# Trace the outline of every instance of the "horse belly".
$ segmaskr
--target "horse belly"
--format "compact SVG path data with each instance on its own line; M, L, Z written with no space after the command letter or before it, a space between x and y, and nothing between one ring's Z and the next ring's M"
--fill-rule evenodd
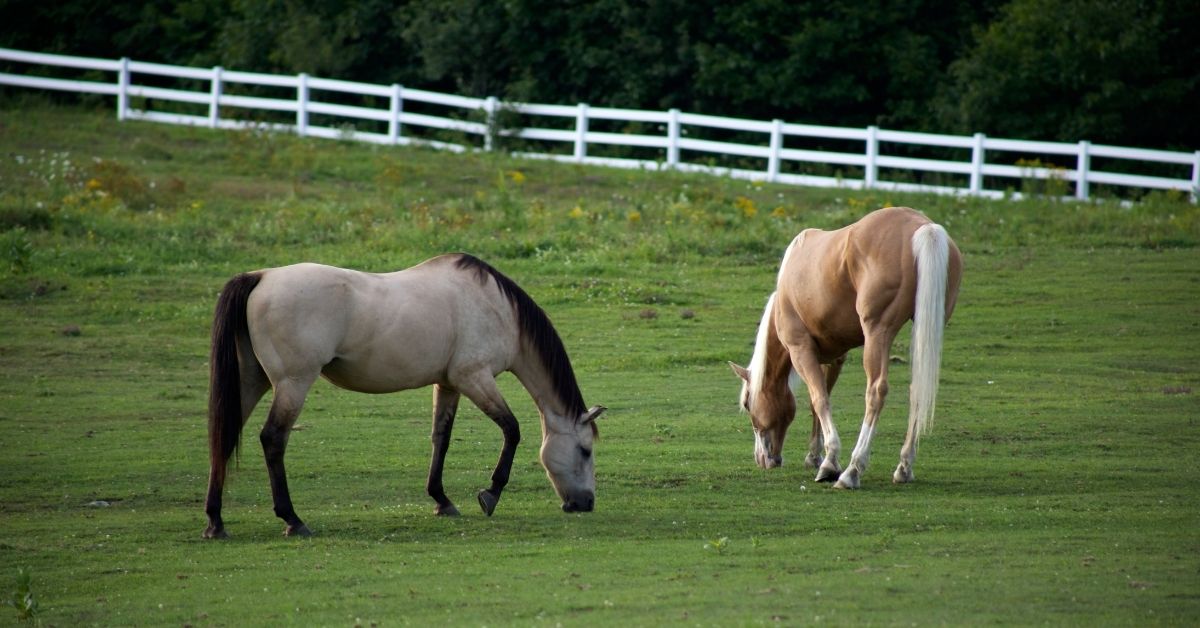
M831 290L827 287L802 285L798 291L799 296L792 302L805 331L815 342L821 363L828 363L842 356L850 350L864 344L864 334L860 319L855 308L853 293L848 294L843 291Z
M337 357L322 368L322 375L336 385L353 391L371 393L385 393L422 387L443 381L449 356L449 341L438 334L410 334L392 329L362 336L361 342L347 342L339 349Z
M336 359L322 368L322 376L338 387L357 392L377 394L394 392L423 387L438 381L437 373L428 372L413 372L406 370L371 368L362 368L362 365L349 363L340 359Z

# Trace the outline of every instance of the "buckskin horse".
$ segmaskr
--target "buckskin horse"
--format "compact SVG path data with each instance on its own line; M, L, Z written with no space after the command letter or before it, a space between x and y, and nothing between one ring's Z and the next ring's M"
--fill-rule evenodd
M409 269L382 275L307 263L240 274L226 284L217 301L212 332L209 412L210 474L205 508L208 520L204 538L227 537L221 514L223 486L229 461L237 449L245 422L268 389L275 391L266 422L260 433L276 515L286 522L285 535L311 534L293 508L283 464L288 438L308 391L320 375L341 388L367 393L384 393L433 385L432 457L426 486L439 515L458 515L458 510L446 496L442 484L443 465L460 396L465 396L501 427L504 443L489 486L476 496L483 511L490 517L507 482L520 436L519 424L496 386L495 375L511 371L532 396L541 414L542 440L540 460L566 512L593 510L595 482L592 452L600 406L586 408L564 345L544 311L516 283L483 261L464 253L436 257Z
M805 229L788 246L778 272L776 290L770 296L761 319L750 364L745 368L730 362L730 366L743 381L739 404L750 415L755 438L755 460L761 468L780 466L784 439L797 407L788 381L794 372L806 383L813 420L806 465L817 468L817 482L836 481L837 488L857 488L868 465L871 441L888 391L887 376L891 346L900 329L912 319L910 408L907 431L893 479L897 483L912 482L918 437L927 430L934 414L944 327L954 309L962 275L961 253L942 227L911 208L886 208L872 212L854 224L832 231ZM849 350L863 346L863 366L866 373L865 416L847 468L839 467L840 440L831 413L829 394L838 377Z

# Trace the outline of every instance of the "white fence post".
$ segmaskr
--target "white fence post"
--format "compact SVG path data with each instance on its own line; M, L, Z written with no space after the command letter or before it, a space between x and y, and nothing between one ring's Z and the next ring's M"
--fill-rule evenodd
M120 60L120 67L118 73L117 116L119 121L124 121L127 117L129 105L128 91L130 84L129 57L122 57Z
M212 69L211 88L211 95L209 111L209 126L215 129L218 125L220 112L220 99L223 91L222 80L222 74L223 70L221 66L216 66Z
M866 160L864 176L864 188L874 188L877 182L878 170L877 160L878 156L878 126L867 126L866 149Z
M675 168L679 163L679 146L680 134L679 109L671 108L668 113L667 164L669 168Z
M1088 199L1090 190L1088 178L1090 174L1090 141L1082 140L1078 143L1079 149L1077 161L1076 176L1076 190L1075 195L1077 199L1082 200Z
M1192 189L1190 197L1193 203L1200 201L1200 151L1195 151L1194 156L1191 184Z
M976 133L973 137L972 157L969 190L970 195L977 196L981 194L983 186L983 165L985 161L985 151L984 147L986 136L982 133Z
M493 138L498 133L496 115L498 107L498 99L494 96L489 96L486 100L485 109L487 118L486 127L486 132L484 140L484 151L493 151Z
M398 144L401 132L401 124L400 117L403 111L402 93L403 89L399 84L392 84L392 90L390 102L389 127L389 136L391 144Z
M768 160L767 179L770 182L775 182L778 178L780 167L780 154L782 149L783 139L782 127L783 121L775 118L772 122L772 127L770 139L770 151Z
M298 75L297 90L297 106L296 129L298 135L302 137L307 135L308 127L308 107L309 97L308 76L305 72Z
M573 156L576 162L581 162L585 159L587 151L586 139L586 135L588 131L588 105L584 103L579 103L576 121L574 152Z

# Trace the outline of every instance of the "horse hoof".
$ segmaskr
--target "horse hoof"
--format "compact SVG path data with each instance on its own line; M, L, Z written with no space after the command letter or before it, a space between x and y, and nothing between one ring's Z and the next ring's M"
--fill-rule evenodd
M486 515L491 517L498 502L498 496L494 495L485 489L480 491L477 497L481 508Z
M450 516L455 517L460 516L459 510L452 504L447 504L443 505L439 505L435 507L435 514L439 516Z
M288 525L283 532L284 536L297 536L306 538L312 536L312 532L302 523L297 526Z
M902 467L898 467L893 474L893 483L900 484L911 483L914 479L912 471Z
M224 528L219 528L215 529L210 526L203 533L202 537L206 539L226 539L230 536Z
M860 479L858 470L852 466L843 472L835 484L833 488L838 489L857 489L860 485Z
M824 461L820 456L816 456L810 453L806 457L804 463L805 468L818 469Z
M822 466L818 471L815 481L821 483L825 483L834 482L838 480L841 470L835 467Z

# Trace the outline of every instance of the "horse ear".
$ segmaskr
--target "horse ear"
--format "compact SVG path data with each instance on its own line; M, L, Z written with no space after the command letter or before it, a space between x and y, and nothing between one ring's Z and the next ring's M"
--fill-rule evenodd
M597 405L592 407L586 412L584 414L580 422L584 424L595 421L607 408L606 407Z
M732 361L727 362L735 374L748 383L750 380L750 374L749 370L734 363Z

